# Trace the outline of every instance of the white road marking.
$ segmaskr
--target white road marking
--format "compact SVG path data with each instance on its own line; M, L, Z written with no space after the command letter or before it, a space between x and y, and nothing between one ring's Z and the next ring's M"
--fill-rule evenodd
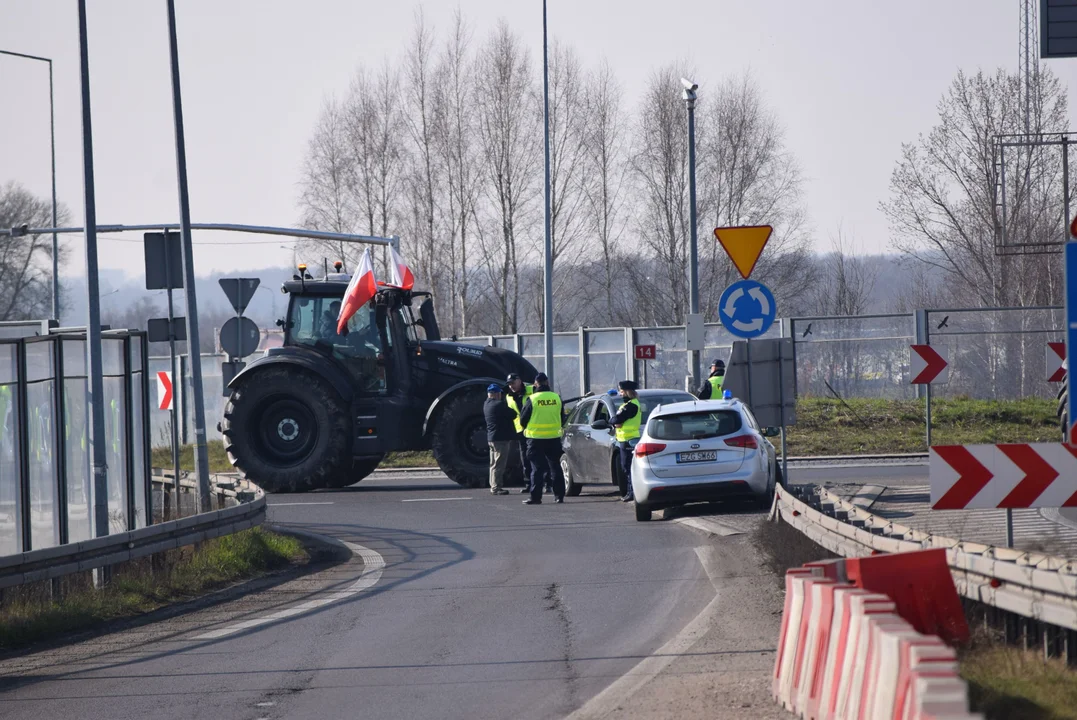
M685 517L683 518L675 518L674 522L682 524L710 534L724 537L729 536L742 534L742 532L723 524L708 518Z
M448 501L469 501L474 498L469 497L451 497L447 498L427 498L409 499L401 500L401 502L425 502Z
M350 598L375 586L382 576L385 564L384 558L376 551L354 543L339 541L353 552L361 556L364 564L363 571L355 583L343 590L325 592L320 596L297 605L256 618L235 623L194 637L193 640L209 640L218 639L241 631L298 615L329 604Z
M281 503L270 503L268 507L294 506L319 505L332 505L336 503L329 501L327 502L303 502Z
M708 631L720 609L720 592L708 605L671 640L660 648L650 657L643 660L580 708L568 716L565 720L587 720L607 717L628 705L628 700L680 656L689 651ZM716 592L714 548L698 547L694 549Z

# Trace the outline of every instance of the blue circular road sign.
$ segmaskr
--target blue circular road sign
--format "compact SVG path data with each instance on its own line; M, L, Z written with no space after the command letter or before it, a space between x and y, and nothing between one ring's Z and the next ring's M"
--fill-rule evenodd
M733 335L743 338L754 338L763 335L772 325L776 316L776 303L771 290L758 281L748 279L739 281L729 286L723 293L719 301L718 311L722 325Z

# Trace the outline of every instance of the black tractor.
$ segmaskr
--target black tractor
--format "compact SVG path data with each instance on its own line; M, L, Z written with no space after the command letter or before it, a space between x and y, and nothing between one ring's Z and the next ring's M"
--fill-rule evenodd
M388 452L431 449L440 469L460 486L479 487L487 484L489 462L483 408L487 386L515 372L530 383L538 372L525 358L509 350L441 341L430 293L384 287L348 321L346 333L337 334L337 319L349 276L331 273L316 281L303 270L281 288L289 297L287 317L277 322L284 328L284 346L268 350L234 378L220 427L231 463L244 475L268 492L299 492L352 485L371 473ZM414 302L419 301L418 318L411 311Z

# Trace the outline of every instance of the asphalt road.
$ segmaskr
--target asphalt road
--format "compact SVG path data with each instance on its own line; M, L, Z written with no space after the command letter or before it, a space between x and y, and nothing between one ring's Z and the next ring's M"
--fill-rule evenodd
M570 714L677 635L716 595L695 549L708 542L701 533L675 522L636 523L629 507L590 490L562 505L523 506L518 495L494 497L486 490L465 490L440 477L373 477L341 491L270 497L270 521L352 542L380 554L386 564L379 578L356 559L312 578L121 633L0 665L0 717L6 718L300 718L556 718ZM299 602L325 604L267 622L258 619ZM263 623L207 640L243 621ZM359 593L357 585L376 579L377 583Z
M901 463L880 461L873 463L857 461L844 463L820 464L813 463L791 464L789 468L789 482L796 484L856 483L898 487L908 485L921 485L929 482L929 467L926 461L921 463L907 462Z

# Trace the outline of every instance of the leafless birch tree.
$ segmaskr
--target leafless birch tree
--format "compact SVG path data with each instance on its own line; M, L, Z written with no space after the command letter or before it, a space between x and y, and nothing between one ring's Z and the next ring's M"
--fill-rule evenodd
M51 261L52 254L51 235L28 235L19 237L3 238L0 242L0 321L43 318L52 316ZM12 182L0 187L0 227L10 228L25 225L32 227L50 227L52 223L50 200L36 197L21 185ZM65 208L59 208L57 220L61 224L66 221L68 213Z
M520 264L527 259L529 240L526 223L527 217L536 200L536 172L540 164L540 119L529 54L505 23L501 21L480 51L476 76L476 108L482 145L486 195L490 206L491 222L480 225L479 239L494 295L499 305L501 332L516 332L520 323Z

